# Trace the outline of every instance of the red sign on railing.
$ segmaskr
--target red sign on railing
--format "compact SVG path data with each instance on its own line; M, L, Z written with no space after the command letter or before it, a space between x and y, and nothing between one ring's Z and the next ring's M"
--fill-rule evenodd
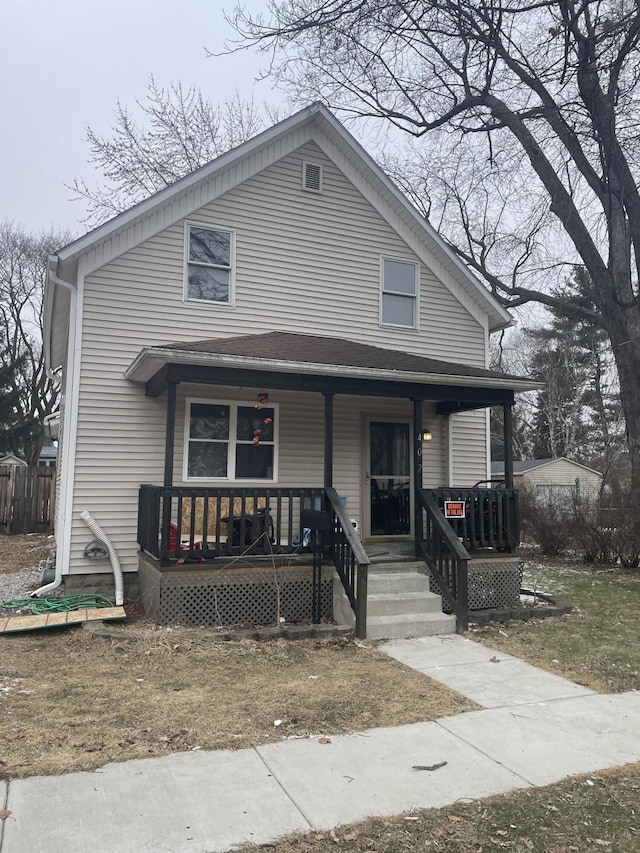
M446 518L465 518L465 501L454 501L450 500L444 502L444 514Z

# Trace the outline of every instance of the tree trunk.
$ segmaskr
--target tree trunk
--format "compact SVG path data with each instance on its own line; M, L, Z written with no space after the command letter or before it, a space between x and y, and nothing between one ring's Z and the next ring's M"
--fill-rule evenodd
M621 405L625 420L631 471L631 481L630 486L631 496L640 502L640 311L639 307L623 308L618 305L610 305L608 310L603 311L603 319L612 343L615 362L618 369Z

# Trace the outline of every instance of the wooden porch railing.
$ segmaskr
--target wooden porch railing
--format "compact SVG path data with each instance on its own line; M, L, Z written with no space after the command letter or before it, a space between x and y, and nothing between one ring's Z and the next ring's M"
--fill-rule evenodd
M358 638L366 638L367 595L369 558L349 518L337 492L334 488L326 488L327 505L331 518L331 532L330 553L344 589L355 615L355 633Z
M226 488L168 487L145 484L139 490L138 525L138 540L141 550L155 558L161 567L170 567L185 561L202 561L221 556L248 554L254 555L289 554L304 550L307 544L305 531L301 520L306 510L322 509L329 514L329 533L321 540L324 553L330 556L335 566L355 615L355 630L358 637L366 637L367 580L369 560L363 547L335 490L320 488Z
M460 634L468 629L469 620L468 597L468 566L469 554L458 538L442 511L432 492L419 490L417 504L418 516L416 523L419 534L416 538L416 555L424 560L444 600L448 603L456 618L456 629Z
M464 514L459 518L452 518L447 520L464 547L470 552L490 548L498 551L511 552L518 547L520 540L518 490L501 488L475 488L442 488L428 491L438 506L442 510L446 501L464 502Z
M299 548L302 542L300 515L302 509L322 500L325 491L321 488L311 489L228 488L166 487L151 485L141 485L139 493L138 528L138 541L142 549L166 566L177 560L200 560L245 553L257 554L290 553Z

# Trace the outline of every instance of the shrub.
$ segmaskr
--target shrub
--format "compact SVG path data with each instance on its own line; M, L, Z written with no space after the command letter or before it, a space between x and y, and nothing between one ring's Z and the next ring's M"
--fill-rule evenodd
M621 563L624 567L637 568L640 564L640 522L637 511L629 499L625 498L617 508L604 507L598 500L581 500L574 505L574 519L573 540L577 550L585 561L590 562L610 564Z
M573 505L568 506L566 497L553 494L540 494L525 486L520 491L520 514L522 535L523 539L530 541L539 547L543 555L553 556L558 554L572 545Z

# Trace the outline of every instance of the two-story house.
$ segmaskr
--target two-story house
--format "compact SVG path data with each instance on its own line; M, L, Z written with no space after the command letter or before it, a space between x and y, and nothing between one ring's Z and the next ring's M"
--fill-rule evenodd
M69 590L110 582L111 565L84 550L96 533L107 539L118 590L139 579L149 597L150 576L180 588L176 616L206 622L201 610L194 617L189 604L203 594L215 621L213 598L202 592L218 566L217 582L240 555L289 557L306 553L316 525L322 528L324 561L336 565L348 600L364 626L367 556L362 544L410 540L456 610L462 546L512 549L515 535L514 494L505 489L490 506L478 503L478 495L459 491L490 478L488 406L504 406L507 447L513 394L532 384L488 370L488 335L512 320L331 113L313 104L68 245L51 259L45 297L45 345L49 368L61 371L63 386L57 514L56 586L63 580ZM445 497L462 500L461 518L451 526L442 513ZM259 595L246 575L235 598L247 601ZM260 619L240 605L235 621ZM185 578L200 572L194 591ZM507 451L507 487L513 470Z

